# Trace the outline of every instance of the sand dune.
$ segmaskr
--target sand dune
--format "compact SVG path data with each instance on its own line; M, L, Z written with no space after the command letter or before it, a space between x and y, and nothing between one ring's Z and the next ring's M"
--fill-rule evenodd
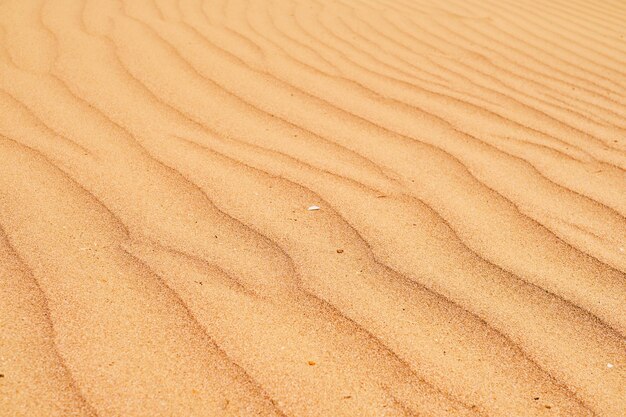
M626 28L626 3L619 1L295 0L1 0L0 5L0 416L626 416Z

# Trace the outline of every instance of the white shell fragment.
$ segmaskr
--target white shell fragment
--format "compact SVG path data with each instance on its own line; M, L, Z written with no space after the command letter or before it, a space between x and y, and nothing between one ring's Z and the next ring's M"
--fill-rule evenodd
M320 210L320 207L315 205L312 205L307 208L308 211L311 211Z
M607 363L607 368L612 368L615 366L613 364L609 363Z

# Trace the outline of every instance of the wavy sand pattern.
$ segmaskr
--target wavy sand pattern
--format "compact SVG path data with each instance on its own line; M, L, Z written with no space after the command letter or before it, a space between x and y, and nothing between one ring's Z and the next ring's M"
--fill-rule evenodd
M366 0L0 0L0 416L625 416L626 410L626 5L623 1Z

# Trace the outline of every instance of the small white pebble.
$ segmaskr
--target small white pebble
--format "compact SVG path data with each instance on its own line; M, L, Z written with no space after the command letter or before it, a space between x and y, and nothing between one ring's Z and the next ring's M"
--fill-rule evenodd
M612 368L615 366L613 364L609 363L607 363L607 368Z
M315 205L312 205L307 208L308 211L311 211L320 210L320 207Z
M619 248L620 252L624 252L625 251L624 247L621 247Z

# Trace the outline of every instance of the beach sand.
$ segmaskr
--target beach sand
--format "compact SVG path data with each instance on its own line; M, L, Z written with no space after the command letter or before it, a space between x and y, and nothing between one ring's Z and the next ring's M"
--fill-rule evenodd
M0 416L18 416L625 416L626 410L626 5L623 1L456 0L0 0Z

